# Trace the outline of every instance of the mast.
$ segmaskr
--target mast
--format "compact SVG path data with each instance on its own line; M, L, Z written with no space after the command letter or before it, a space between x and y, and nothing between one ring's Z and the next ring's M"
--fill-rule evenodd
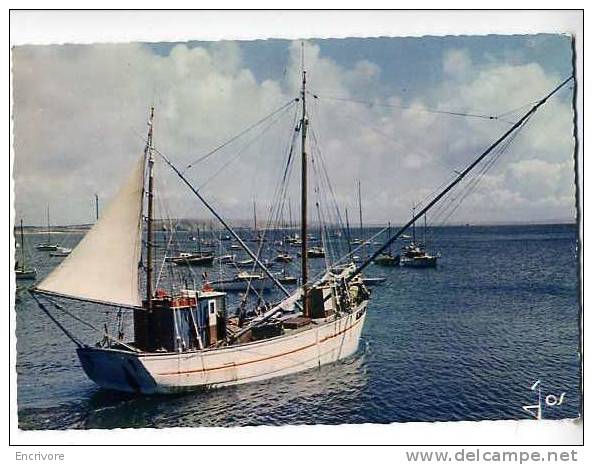
M416 235L415 220L412 224L412 229L413 243L416 244ZM413 219L415 216L415 205L412 210L413 212Z
M360 239L365 246L366 256L370 255L369 254L369 245L365 239L364 240L363 227L362 205L361 198L361 184L359 179L358 181L358 193L359 215L360 238Z
M363 238L363 219L362 214L361 193L361 184L359 179L358 182L358 196L359 216L360 237L361 241Z
M47 217L47 244L50 245L51 243L51 235L50 216L49 205L48 203L46 207Z
M99 200L98 195L99 194L95 193L95 213L96 221L100 220L99 219Z
M346 233L346 238L348 245L348 254L351 260L352 258L352 249L351 240L350 227L347 206L345 209Z
M289 198L288 206L289 212L289 228L290 232L289 233L289 237L292 236L293 232L292 231L294 226L293 223L291 206L291 202Z
M153 167L154 163L153 154L153 131L154 107L152 106L150 111L149 128L145 153L148 163L148 190L147 194L148 198L147 213L147 230L146 253L147 260L146 271L146 298L148 309L152 310L152 282L153 260L152 253L153 231L153 192L154 186Z
M302 84L301 97L302 101L301 134L301 157L302 161L301 186L301 280L303 291L303 316L308 317L310 313L309 310L307 290L308 271L307 256L307 165L306 142L307 125L306 110L306 72L303 68L302 77Z
M423 239L423 247L426 248L426 233L427 223L426 212L424 215L424 222Z
M254 237L255 241L258 241L258 235L257 222L256 207L256 203L254 198L253 203L253 209L254 229Z
M20 227L21 245L21 258L22 256L21 264L21 268L24 272L25 268L25 261L24 238L23 225L23 221L21 217L20 223Z

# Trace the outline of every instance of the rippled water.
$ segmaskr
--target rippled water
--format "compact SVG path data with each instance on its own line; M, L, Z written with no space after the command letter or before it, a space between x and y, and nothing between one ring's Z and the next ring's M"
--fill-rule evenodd
M576 247L577 229L571 225L536 226L450 227L435 231L433 245L443 256L436 270L389 269L371 266L367 275L388 277L384 285L374 288L359 354L344 362L282 378L230 388L176 396L136 397L101 391L83 374L71 343L38 308L25 291L17 308L18 425L23 429L265 425L365 423L528 418L522 407L537 400L530 387L539 378L543 395L566 393L561 406L545 406L544 418L578 417L580 409L579 313ZM48 259L42 252L31 252L42 277L59 262L58 258ZM77 310L100 325L105 315L89 304ZM72 246L80 236L64 237L66 245ZM28 237L29 245L43 241L43 237ZM97 337L77 328L93 340Z

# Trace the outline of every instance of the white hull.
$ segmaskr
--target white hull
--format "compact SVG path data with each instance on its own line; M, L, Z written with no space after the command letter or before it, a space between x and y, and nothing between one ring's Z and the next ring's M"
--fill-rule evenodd
M415 258L402 258L401 263L402 266L414 268L432 268L436 267L438 256L425 256L427 257Z
M106 389L145 394L170 393L188 390L223 387L258 381L299 372L343 359L354 354L357 350L366 315L367 300L353 312L334 321L319 324L307 329L260 341L214 349L181 353L134 353L122 350L87 347L77 350L84 371L95 383Z

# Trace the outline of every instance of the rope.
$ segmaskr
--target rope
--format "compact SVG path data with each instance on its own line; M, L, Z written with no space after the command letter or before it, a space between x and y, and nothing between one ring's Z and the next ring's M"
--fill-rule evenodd
M283 110L292 104L297 102L300 100L297 98L291 100L269 114L241 131L230 139L223 143L204 155L196 159L190 163L186 166L182 173L183 174L197 164L205 160L215 153L222 149L253 129L267 120L279 112Z
M373 102L355 99L341 97L327 96L321 96L311 93L312 96L317 99L321 98L322 99L346 102L366 105L372 108L373 106L381 107L400 108L398 109L412 110L429 113L463 117L484 119L491 120L500 120L498 116L457 111L430 109L432 108L421 108L403 105L393 104L378 102ZM506 121L502 121L507 124L511 124Z

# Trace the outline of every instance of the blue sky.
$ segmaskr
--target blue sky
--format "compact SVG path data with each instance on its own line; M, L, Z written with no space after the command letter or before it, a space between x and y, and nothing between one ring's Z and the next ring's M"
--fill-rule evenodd
M466 50L476 68L495 62L503 61L515 64L538 63L546 72L568 77L572 72L572 53L569 36L550 34L536 34L538 35L434 36L398 38L375 38L317 39L308 42L320 46L321 56L331 59L344 68L350 68L361 60L369 60L381 67L381 74L379 95L398 92L405 101L410 99L430 86L438 84L443 78L441 59L444 53L452 48ZM235 42L241 49L246 66L251 70L258 81L282 79L290 65L290 55L287 50L291 41L276 39ZM177 43L155 43L147 44L156 54L167 55ZM186 42L188 47L213 47L213 42Z

